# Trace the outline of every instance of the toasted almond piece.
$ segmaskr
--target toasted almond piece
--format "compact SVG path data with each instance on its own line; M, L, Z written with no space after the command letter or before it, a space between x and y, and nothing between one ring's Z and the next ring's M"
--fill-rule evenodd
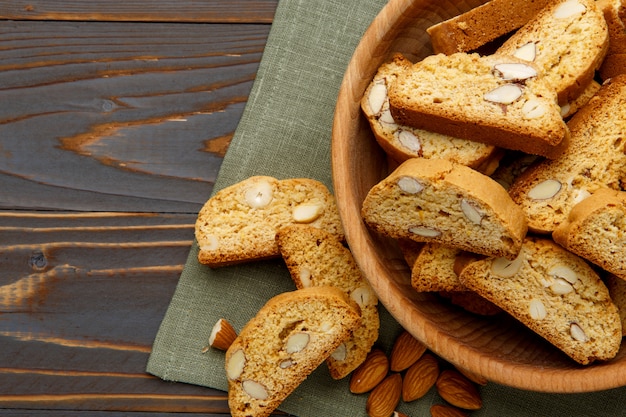
M433 404L430 409L430 413L432 417L466 417L469 415L458 408L447 405L439 404Z
M264 400L268 398L269 395L266 388L261 384L255 381L251 380L243 380L242 385L243 391L245 392L252 398L260 400Z
M561 182L553 179L548 179L534 186L527 194L529 198L537 200L544 200L552 198L561 190L562 186Z
M536 57L536 44L533 42L529 42L524 45L520 46L513 54L513 56L526 61L533 62Z
M482 399L478 390L475 384L457 370L453 369L447 369L440 374L436 383L437 391L442 398L452 405L467 410L479 410L482 406Z
M227 361L225 366L228 379L233 380L237 380L241 375L243 371L246 364L246 359L244 351L241 349L236 349Z
M402 392L402 398L404 402L408 402L416 400L424 396L435 384L439 375L439 363L436 357L431 354L426 353L407 369L403 379Z
M368 354L364 362L356 369L352 373L349 386L350 391L355 394L359 394L371 391L375 387L385 378L389 370L389 360L383 351L379 349L372 349Z
M214 348L225 351L228 349L237 336L237 334L234 328L226 319L220 318L215 324L212 329L211 333L209 337L209 345Z
M519 85L512 83L502 85L484 94L483 98L487 101L500 104L510 104L517 100L518 98L522 96L522 89Z
M273 198L273 188L271 184L265 180L261 180L250 185L244 192L244 198L247 204L252 208L257 209L261 209L266 207L272 202Z
M413 337L408 331L404 330L397 338L394 343L390 357L390 370L394 372L400 372L408 368L412 365L423 355L426 350L426 346L420 341Z
M374 388L369 395L366 404L366 411L369 417L390 417L393 413L401 398L402 382L402 376L398 373L392 373L386 377L383 381Z

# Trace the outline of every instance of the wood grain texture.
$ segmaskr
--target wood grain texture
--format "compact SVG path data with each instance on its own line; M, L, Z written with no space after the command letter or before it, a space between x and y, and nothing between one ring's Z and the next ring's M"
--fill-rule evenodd
M210 193L224 153L244 108L269 31L269 25L204 25L149 23L110 23L20 22L0 21L0 170L4 187L18 192L0 193L0 207L25 207L35 209L109 211L197 212Z
M197 212L210 194L222 160L247 101L266 42L277 1L207 2L128 1L0 1L0 415L90 416L229 415L226 393L204 387L166 382L144 372L151 347L189 253Z
M185 22L238 22L271 23L278 0L248 1L244 0L234 1L225 0L211 1L195 1L189 0L173 1L152 0L148 1L138 0L96 0L86 1L50 0L26 1L0 0L0 18L19 20L73 20L96 21Z

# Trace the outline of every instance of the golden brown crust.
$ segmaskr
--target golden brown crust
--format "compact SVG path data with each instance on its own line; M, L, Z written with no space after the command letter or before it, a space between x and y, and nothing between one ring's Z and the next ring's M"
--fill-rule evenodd
M381 65L361 100L361 108L368 120L376 141L391 158L400 163L407 159L415 157L447 159L476 169L488 175L496 168L503 153L494 146L441 134L398 124L393 119L389 111L389 105L386 91L400 73L411 68L413 63L400 54L395 54L391 60Z
M405 162L386 178L371 189L362 206L362 217L372 229L394 238L406 238L426 242L435 242L482 254L515 257L527 230L525 217L517 205L512 201L504 188L492 179L470 168L443 160L414 158Z
M553 239L563 247L614 274L626 280L626 217L626 192L607 189L600 189L592 195L573 207L567 219L556 228L552 235Z
M567 218L573 206L587 196L602 188L621 189L626 175L626 143L623 138L626 133L626 75L620 75L606 82L594 97L567 122L571 132L571 145L564 155L554 160L546 160L528 168L517 178L509 190L511 197L526 213L531 231L539 233L550 233ZM538 197L534 193L549 180L559 184L555 194Z
M548 238L527 237L520 253L519 263L513 262L516 268L508 267L504 270L495 266L498 261L491 257L474 262L463 269L460 279L467 287L497 305L581 364L588 364L596 360L607 360L615 357L621 345L622 329L617 309L611 299L607 288L600 278L584 260L561 247Z
M473 51L488 43L521 27L534 17L545 5L550 4L549 0L492 0L469 11L428 28L427 32L430 36L434 52L448 54Z
M556 92L541 77L531 76L522 80L511 81L497 70L496 66L502 64L513 64L533 69L533 65L515 57L499 55L481 56L477 54L456 53L448 56L442 54L430 56L412 66L411 70L400 73L389 89L389 103L392 116L398 123L447 135L490 144L501 148L516 150L552 158L559 156L568 146L569 132L561 116L561 109L556 103ZM489 96L501 88L521 86L518 96L510 101L496 101ZM531 113L530 108L536 104L541 111Z
M498 49L497 53L513 55L523 46L532 44L535 51L533 62L540 70L551 86L557 90L558 100L561 105L574 101L590 83L606 54L609 46L609 35L607 25L602 12L596 5L595 0L562 0L551 4L545 8L534 18L516 32ZM567 14L581 6L583 11Z

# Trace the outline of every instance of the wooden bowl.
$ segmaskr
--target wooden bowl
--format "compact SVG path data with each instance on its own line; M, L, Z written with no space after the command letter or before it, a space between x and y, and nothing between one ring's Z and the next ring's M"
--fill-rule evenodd
M505 314L489 318L473 315L444 302L435 295L415 292L410 285L410 271L395 241L381 237L368 229L360 217L361 204L370 188L389 173L386 156L374 139L367 121L360 111L360 100L379 66L395 52L400 52L415 61L433 53L425 29L433 24L459 14L484 2L479 0L390 0L371 24L355 51L347 69L338 97L332 133L332 157L333 185L348 242L356 260L378 295L382 303L401 325L441 357L458 366L482 375L491 381L520 389L545 392L566 393L597 391L626 385L626 355L623 348L612 361L583 366L579 365L542 339Z

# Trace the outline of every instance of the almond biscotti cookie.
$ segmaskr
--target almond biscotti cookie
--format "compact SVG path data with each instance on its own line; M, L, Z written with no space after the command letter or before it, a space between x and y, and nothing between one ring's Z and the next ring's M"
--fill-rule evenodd
M457 53L447 56L442 54L429 56L399 74L389 88L389 103L392 116L396 123L461 138L489 144L499 147L554 158L562 154L569 144L569 131L562 118L555 91L539 74L539 70L531 63L511 56L498 55L482 56L476 54Z
M520 28L530 20L551 1L548 0L491 0L460 15L434 25L427 29L435 53L443 53L447 55L458 52L468 52L476 50L484 45Z
M555 229L552 235L553 239L563 247L597 265L609 272L626 280L626 192L607 189L600 189L589 197L574 206L570 212L568 218Z
M596 0L562 0L553 2L517 31L497 49L497 53L516 56L535 64L549 84L557 90L558 100L561 105L574 101L592 81L606 54L609 46L608 28L602 11L596 6Z
M622 329L618 311L611 299L607 287L593 269L582 259L546 238L527 237L518 258L513 261L501 258L487 258L471 263L462 270L459 278L466 286L498 306L579 363L585 365L597 360L610 360L618 353L622 338Z
M476 169L488 175L496 168L502 152L494 146L478 142L455 138L437 133L398 124L394 121L389 109L388 86L392 84L400 72L411 68L412 63L402 55L396 53L392 60L381 65L361 100L361 107L369 122L376 141L391 158L400 163L414 157L447 159Z
M228 403L233 417L268 417L285 398L341 344L360 323L359 307L341 290L334 287L311 287L280 294L270 299L244 327L225 354L225 368L228 381Z
M623 189L626 176L626 92L626 75L620 75L606 82L594 97L570 119L568 123L571 133L571 145L563 156L553 160L546 160L528 168L518 177L509 189L510 196L525 211L530 230L539 233L552 233L557 226L565 221L573 206L601 188Z
M459 248L476 253L514 258L517 254L527 230L526 220L522 211L511 199L504 188L489 177L468 167L445 160L415 158L406 161L387 177L370 189L362 205L362 218L371 229L392 238L406 238L421 242L434 242Z
M279 250L298 289L319 286L334 286L346 292L361 308L361 323L352 333L326 361L331 375L335 379L340 379L346 376L362 363L378 338L380 323L378 308L378 298L356 263L349 249L331 233L306 225L291 225L280 229L276 236Z
M207 201L200 211L195 226L195 235L199 248L198 261L211 267L216 267L255 260L280 257L275 238L278 229L289 224L305 224L324 229L343 239L343 230L334 198L325 185L318 181L309 178L279 179L267 176L254 176L219 191Z

